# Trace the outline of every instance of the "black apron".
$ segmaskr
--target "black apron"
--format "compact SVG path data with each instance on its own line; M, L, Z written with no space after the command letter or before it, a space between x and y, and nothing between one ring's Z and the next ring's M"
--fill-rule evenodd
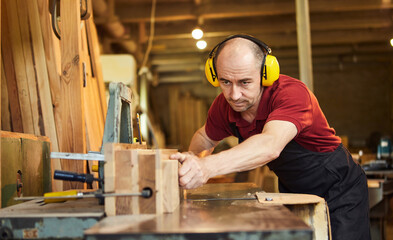
M267 164L270 169L275 172L279 179L279 188L280 192L289 193L300 193L317 195L325 199L328 205L330 217L333 240L344 240L371 239L370 232L368 195L367 179L365 174L361 167L355 163L347 149L340 144L334 152L326 152L320 153L311 151L306 149L292 139L283 150L278 158ZM239 139L239 143L243 140L237 129L232 127L236 135Z

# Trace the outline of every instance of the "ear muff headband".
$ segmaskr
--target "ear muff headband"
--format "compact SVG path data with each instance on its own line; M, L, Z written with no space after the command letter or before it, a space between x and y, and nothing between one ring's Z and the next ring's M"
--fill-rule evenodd
M208 81L215 87L219 87L219 82L217 76L216 69L214 63L214 58L217 50L222 44L231 39L236 38L244 38L249 40L253 42L259 46L263 50L261 51L265 50L267 55L265 55L262 62L261 77L261 86L271 86L279 77L279 65L277 59L271 53L271 49L263 42L249 35L244 35L240 34L238 35L234 35L227 38L223 41L216 45L210 52L207 60L205 66L205 74Z

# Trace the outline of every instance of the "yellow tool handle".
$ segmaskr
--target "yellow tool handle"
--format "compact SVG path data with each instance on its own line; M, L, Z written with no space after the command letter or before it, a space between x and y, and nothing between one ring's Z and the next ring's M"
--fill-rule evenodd
M69 191L52 192L46 193L45 192L44 197L60 197L65 196L63 197L69 197L64 199L60 198L50 199L44 199L45 204L46 203L50 203L63 202L69 200L75 200L79 199L77 198L79 191L77 190L67 190ZM71 196L75 196L75 198L68 198Z
M92 165L92 171L94 172L98 172L99 170L99 166L97 165Z

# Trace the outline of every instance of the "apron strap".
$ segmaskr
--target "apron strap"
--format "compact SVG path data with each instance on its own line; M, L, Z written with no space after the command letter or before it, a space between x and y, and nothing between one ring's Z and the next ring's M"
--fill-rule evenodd
M231 121L230 125L232 132L234 135L234 136L238 138L238 142L239 144L243 142L244 140L244 139L241 135L236 125L236 123L232 123Z

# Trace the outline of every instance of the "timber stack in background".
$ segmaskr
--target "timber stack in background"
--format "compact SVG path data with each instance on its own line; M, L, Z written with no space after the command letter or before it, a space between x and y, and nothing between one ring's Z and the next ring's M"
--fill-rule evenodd
M59 24L61 40L56 37L52 29L51 16L48 0L3 0L1 10L1 44L2 50L1 101L1 128L5 131L23 133L49 137L52 151L65 152L85 153L89 151L100 151L104 127L107 106L101 66L99 60L100 51L98 38L92 14L85 20L81 20L79 9L80 0L60 1L60 20ZM84 161L63 160L51 159L51 170L62 170L82 173L88 171L89 165ZM56 191L86 187L81 183L54 181L51 190ZM1 168L2 174L11 174L6 172L7 167L3 164Z

